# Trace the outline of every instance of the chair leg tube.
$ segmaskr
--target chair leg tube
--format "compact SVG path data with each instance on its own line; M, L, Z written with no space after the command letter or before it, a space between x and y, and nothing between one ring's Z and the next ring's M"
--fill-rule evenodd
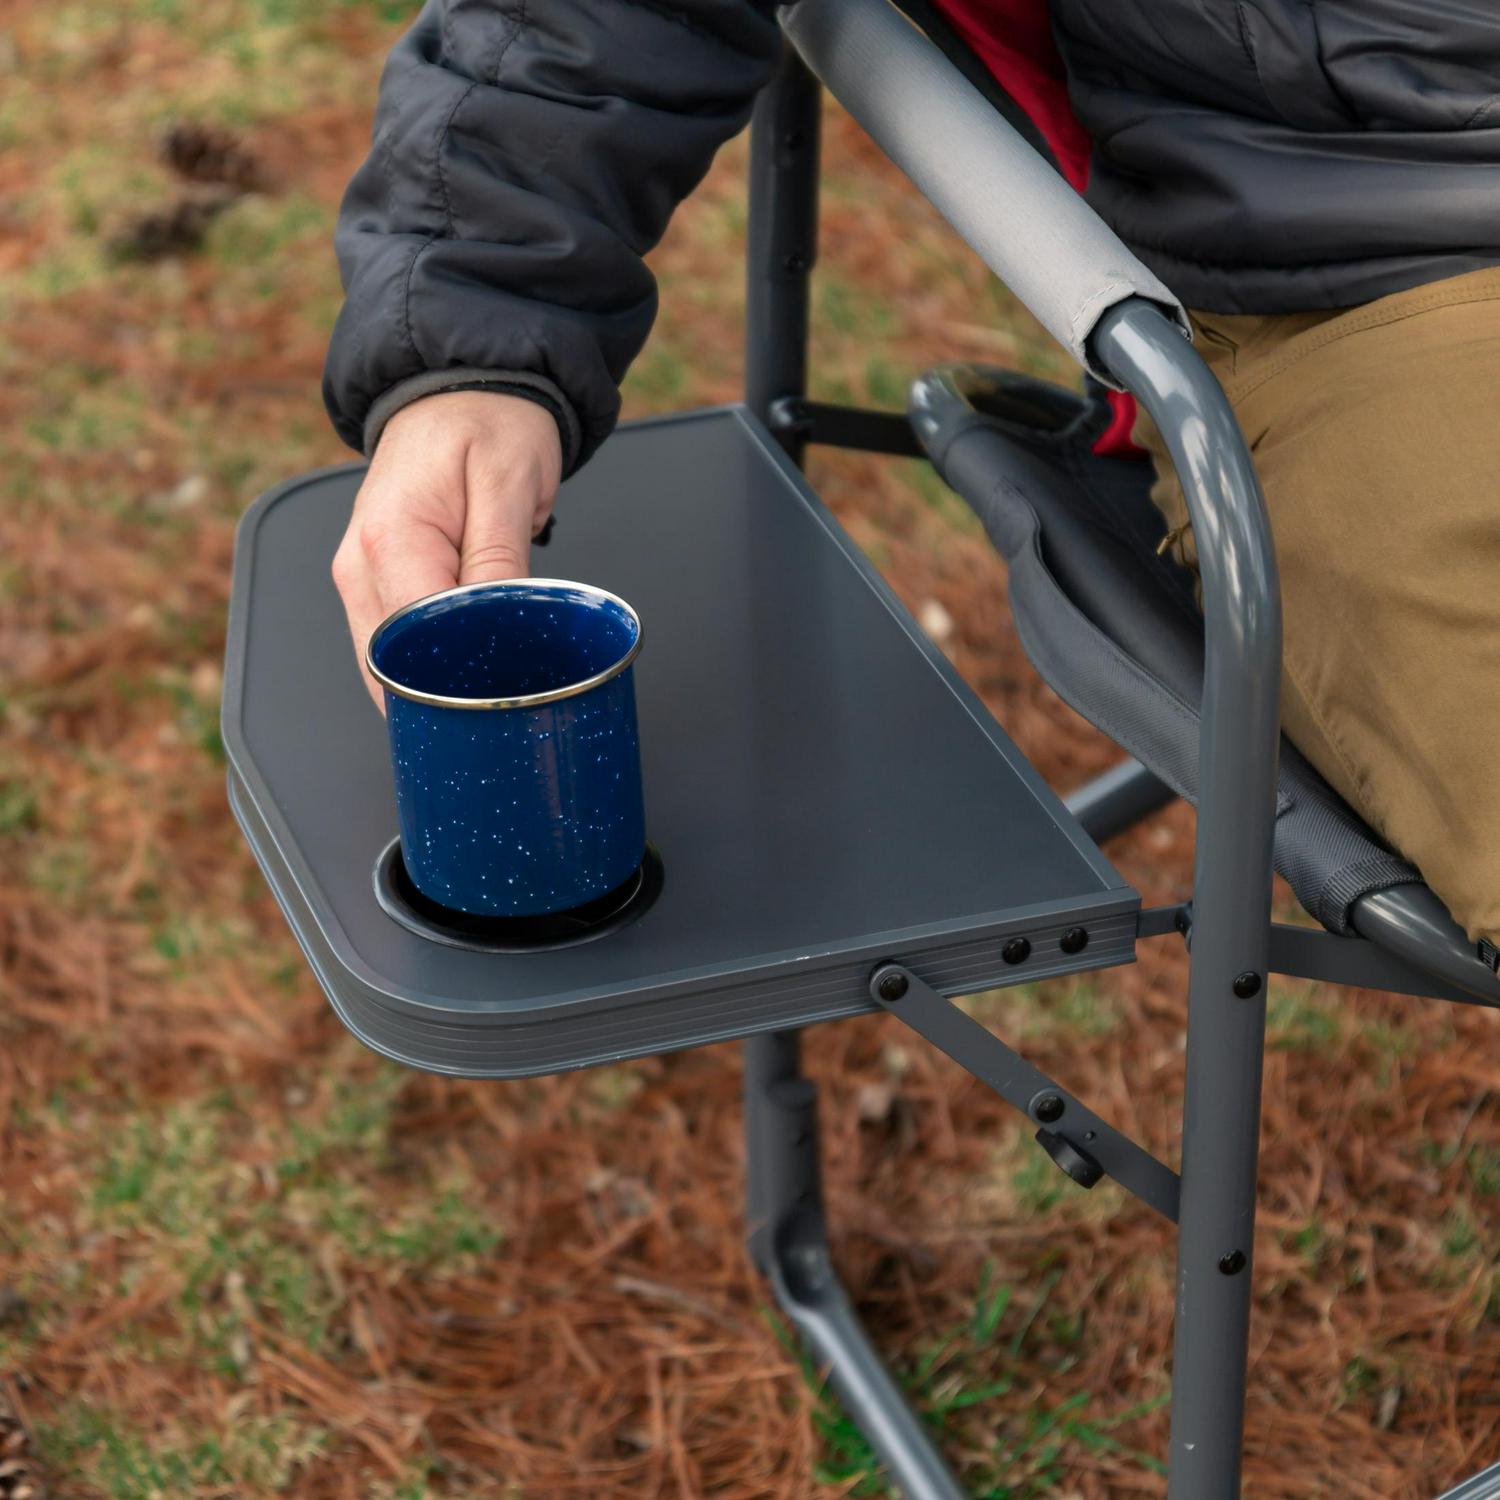
M1500 1462L1467 1479L1455 1488L1445 1492L1438 1500L1500 1500Z
M1121 383L1141 400L1163 434L1186 497L1197 540L1205 618L1205 660L1181 1174L1169 1500L1238 1500L1245 1389L1264 1027L1264 992L1269 956L1271 879L1281 660L1280 592L1269 523L1251 457L1223 389L1157 309L1129 301L1111 310L1094 334L1094 351Z
M794 1031L768 1033L752 1037L742 1043L747 1241L753 1263L762 1274L769 1275L771 1256L769 1237L776 1201L785 1190L784 1171L777 1173L768 1144L776 1139L776 1125L766 1117L777 1089L784 1084L803 1082L800 1065L800 1034Z
M1264 1026L1264 994L1242 999L1234 994L1232 976L1195 930L1182 1150L1168 1500L1239 1500L1246 1383Z
M906 1500L963 1500L963 1493L918 1418L881 1361L831 1263L821 1196L814 1085L801 1074L795 1032L758 1036L745 1042L746 1175L749 1216L748 1237L753 1260L768 1280L778 1302L819 1364L827 1366L833 1392L885 1465Z
M752 1259L817 1361L827 1365L834 1392L891 1473L906 1500L962 1500L962 1492L870 1342L831 1264L821 1198L814 1086L801 1075L799 1038L795 1032L755 1036L744 1043L748 1243ZM746 401L767 422L775 402L805 393L810 274L816 255L821 85L789 46L775 78L757 102L752 125L746 335ZM802 462L803 438L790 429L779 436L794 462Z
M806 385L810 274L816 258L821 87L794 50L786 46L776 77L757 100L751 130L747 272L745 383L747 404L762 420L771 423L771 410L776 401L804 396ZM779 436L794 461L801 463L803 439L790 430Z

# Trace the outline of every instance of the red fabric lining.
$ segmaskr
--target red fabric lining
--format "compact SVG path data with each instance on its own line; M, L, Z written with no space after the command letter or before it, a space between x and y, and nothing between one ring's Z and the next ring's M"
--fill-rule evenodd
M945 13L962 38L1000 84L1038 126L1057 157L1065 179L1079 192L1087 185L1091 144L1072 110L1067 92L1066 73L1051 32L1048 0L935 0L936 7Z
M1105 394L1111 413L1110 422L1094 443L1091 451L1097 455L1143 459L1150 455L1132 441L1132 434L1137 414L1137 402L1128 392L1109 390Z
M1066 72L1052 36L1048 0L934 0L966 43L1005 90L1033 120L1053 150L1064 177L1080 193L1088 183L1091 142L1073 113L1067 91ZM1145 457L1145 453L1130 440L1136 412L1134 399L1124 393L1108 392L1112 420L1092 448L1097 455Z

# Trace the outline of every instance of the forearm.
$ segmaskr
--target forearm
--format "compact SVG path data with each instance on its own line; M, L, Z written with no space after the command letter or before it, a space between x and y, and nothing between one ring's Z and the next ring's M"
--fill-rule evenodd
M368 452L385 420L408 401L437 390L489 385L537 400L557 417L567 470L575 469L610 431L618 413L618 385L654 322L657 288L642 258L661 235L675 206L701 179L719 146L742 126L778 55L779 36L766 0L687 0L672 10L636 0L557 0L532 8L431 0L386 65L370 156L350 184L336 238L346 295L325 368L324 397L339 433Z

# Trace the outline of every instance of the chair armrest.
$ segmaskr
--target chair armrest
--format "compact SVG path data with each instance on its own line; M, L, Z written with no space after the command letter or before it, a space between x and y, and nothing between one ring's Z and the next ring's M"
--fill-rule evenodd
M1246 955L1245 969L1264 973L1279 749L1279 704L1282 638L1279 578L1266 507L1251 456L1225 392L1203 362L1156 306L1137 299L1109 309L1093 335L1093 354L1152 416L1167 446L1193 522L1205 622L1205 661L1199 753L1199 789L1194 892L1195 931L1201 940L1211 930L1215 954L1226 954L1230 969Z
M1176 298L940 51L886 0L797 0L779 12L784 32L813 72L986 263L1003 280L1066 348L1100 380L1115 383L1108 369L1091 358L1089 339L1108 308L1134 296L1152 300L1190 337L1188 320Z

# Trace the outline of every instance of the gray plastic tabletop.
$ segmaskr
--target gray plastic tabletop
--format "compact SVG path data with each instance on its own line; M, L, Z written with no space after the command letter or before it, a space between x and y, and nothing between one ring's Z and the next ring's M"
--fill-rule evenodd
M545 1072L812 1022L869 1009L867 978L876 961L896 956L948 995L1133 959L1137 899L915 624L758 424L738 407L626 425L562 491L555 539L537 557L538 572L598 584L629 599L643 615L645 647L636 667L649 833L665 867L661 897L634 923L585 945L525 954L482 954L434 943L401 928L375 902L371 868L396 829L384 726L361 686L328 567L363 471L356 465L302 477L262 497L246 515L237 544L223 718L233 806L305 952L343 1020L372 1047L417 1067L480 1077ZM1031 945L1026 962L1007 965L999 950L1017 934ZM1064 953L1061 933L1082 924L1089 938L1081 952Z

